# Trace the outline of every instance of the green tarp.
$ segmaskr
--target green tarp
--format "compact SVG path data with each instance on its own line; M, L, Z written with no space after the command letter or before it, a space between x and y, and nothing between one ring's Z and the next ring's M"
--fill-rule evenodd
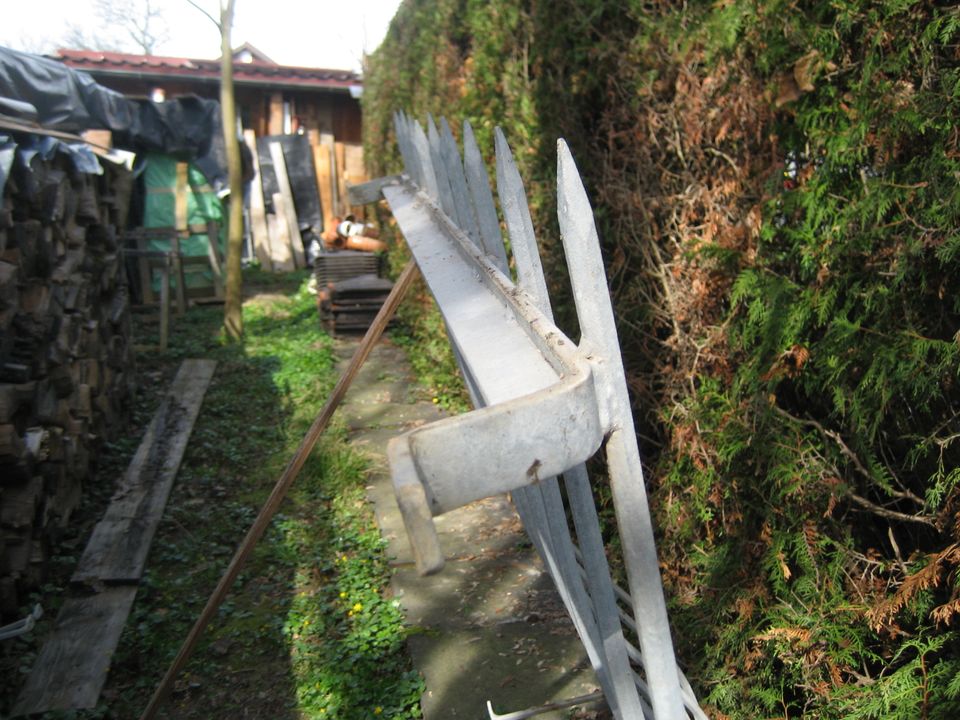
M144 176L146 191L144 228L171 227L175 225L175 203L178 159L162 154L147 154ZM203 175L192 165L188 165L187 190L187 226L206 226L209 221L217 222L219 255L223 258L225 249L225 229L223 205ZM213 287L213 275L209 265L197 265L185 263L185 284L188 289ZM208 257L208 236L206 232L192 235L180 241L181 254L185 257ZM170 242L164 240L149 240L149 250L170 251ZM154 290L159 291L159 278L153 277Z

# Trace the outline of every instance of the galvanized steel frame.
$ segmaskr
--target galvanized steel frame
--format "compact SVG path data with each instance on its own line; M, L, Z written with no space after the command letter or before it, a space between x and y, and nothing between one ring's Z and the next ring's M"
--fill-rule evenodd
M554 324L524 186L502 131L495 132L497 188L514 262L516 283L512 278L488 176L469 123L463 125L463 160L447 121L428 118L427 130L400 112L395 117L396 136L406 169L403 175L374 181L358 192L368 200L383 193L446 321L452 344L477 411L418 428L390 441L388 452L395 490L420 573L437 572L444 562L432 517L485 497L509 491L528 534L545 563L583 643L607 701L616 718L706 719L676 662L668 623L640 460L614 320L592 209L565 141L558 140L558 219L581 331L579 344L570 340ZM605 453L630 593L612 583L589 479L583 463L602 448ZM639 649L627 637L639 638Z

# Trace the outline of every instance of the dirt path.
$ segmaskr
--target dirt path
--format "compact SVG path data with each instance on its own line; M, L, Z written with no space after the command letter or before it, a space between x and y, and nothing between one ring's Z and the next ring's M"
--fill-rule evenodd
M514 509L505 496L484 500L437 518L437 529L448 564L437 576L418 577L392 489L385 453L388 440L407 430L444 416L431 402L416 399L414 382L402 349L383 341L371 356L349 392L341 411L349 426L351 442L367 451L375 462L366 488L395 570L391 588L404 609L408 625L416 629L407 642L414 664L427 681L422 703L425 720L486 719L486 701L491 700L496 711L506 713L591 692L598 686L573 628L534 549L527 540ZM337 353L348 358L356 344L340 340ZM540 715L548 720L569 717L567 712Z

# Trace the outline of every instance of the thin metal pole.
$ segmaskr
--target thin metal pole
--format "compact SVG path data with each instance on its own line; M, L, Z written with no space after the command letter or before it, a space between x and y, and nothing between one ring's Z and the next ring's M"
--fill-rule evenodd
M310 427L247 534L235 553L227 569L213 592L141 716L139 720L153 720L177 676L188 660L200 636L222 603L249 555L267 528L304 464L349 388L358 372L382 334L417 273L416 263L412 260L407 264L367 332L324 406Z
M581 696L566 700L556 701L542 706L521 711L516 711L501 715L494 712L491 701L487 701L487 708L488 714L491 720L527 720L537 715L552 711L599 701L604 697L602 692L596 692Z

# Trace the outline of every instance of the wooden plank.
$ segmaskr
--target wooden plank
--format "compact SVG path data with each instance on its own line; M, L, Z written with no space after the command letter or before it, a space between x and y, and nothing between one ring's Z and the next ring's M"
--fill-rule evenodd
M274 270L282 272L289 272L296 269L291 248L290 235L287 222L285 205L283 197L280 193L276 193L272 196L272 200L276 214L268 216L268 227L271 227L271 247L273 251L272 258Z
M68 599L60 610L51 636L47 638L17 699L11 717L36 714L56 710L86 709L95 707L108 673L110 663L138 589L132 586L107 587L101 592L88 597Z
M180 162L176 166L175 203L175 232L171 244L171 249L174 253L174 268L176 276L176 292L178 315L184 314L186 309L186 292L180 244L180 238L189 236L188 209L188 179L189 167L188 163Z
M313 146L313 157L318 186L320 194L324 225L324 231L334 227L336 223L333 205L333 194L330 171L331 163L329 148L323 142Z
M329 175L329 183L331 191L331 206L333 215L342 218L345 214L341 205L341 199L338 193L338 189L337 170L335 156L335 139L333 134L321 132L320 137L321 143L326 149L328 159Z
M218 244L219 230L217 223L213 221L208 221L206 228L208 258L213 276L214 292L216 299L223 299L225 296L225 291L223 273Z
M169 255L166 255L163 260L163 265L161 266L160 311L160 348L161 352L165 352L168 348L169 326L169 306L170 274L171 264Z
M159 523L207 387L214 373L216 362L208 360L185 360L147 430L145 436L103 518L96 526L72 578L72 582L137 582L141 577L151 542Z
M344 143L345 157L345 162L344 169L347 182L356 185L365 182L369 179L367 176L364 162L363 145L359 143Z
M188 230L188 181L189 167L187 162L177 162L176 167L175 192L175 229L179 232Z
M279 135L284 133L283 122L284 115L283 108L283 93L277 92L270 95L269 100L269 104L268 135Z
M176 288L177 314L181 315L185 314L186 308L186 292L185 275L183 267L183 256L181 251L179 234L175 233L171 239L171 247L173 267L176 278Z
M365 209L362 207L363 203L354 203L351 199L351 186L362 185L369 180L364 164L363 145L359 143L344 143L344 176L345 180L344 184L346 189L345 202L349 207L349 212L355 216L359 222L365 215Z
M273 271L270 249L270 238L267 224L264 198L260 175L259 159L256 146L256 136L253 130L244 130L244 141L251 153L254 175L250 185L250 212L251 228L254 244L254 252L262 268L267 271Z
M284 216L287 222L289 242L296 268L306 268L306 262L292 190L286 168L286 164L282 147L279 142L271 142L269 146L275 174L283 201L284 211Z
M339 213L345 216L348 212L346 183L345 172L345 148L343 142L336 142L334 146L334 152L336 175L336 183Z
M141 256L137 261L141 286L142 300L144 304L152 304L156 301L156 297L153 291L152 284L152 273L150 267L149 258ZM137 250L141 252L146 252L149 250L146 238L141 233L137 233L136 238Z

